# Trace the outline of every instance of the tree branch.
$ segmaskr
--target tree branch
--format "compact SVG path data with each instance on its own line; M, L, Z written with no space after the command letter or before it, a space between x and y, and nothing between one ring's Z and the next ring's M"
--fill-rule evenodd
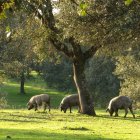
M81 46L77 43L75 42L73 37L71 37L70 36L69 41L71 44L73 49L73 53L77 56L82 54Z
M63 43L62 43L55 38L56 39L52 39L51 37L50 41L51 43L57 50L62 52L67 56L71 58L74 56L72 51L68 50L68 47Z
M43 17L44 19L44 23L47 24L50 29L56 32L57 28L56 30L55 24L55 20L52 10L53 9L52 6L51 0L45 0L45 2L46 8L43 4L42 7L42 11L44 15Z
M39 4L34 2L35 3L32 3L28 1L28 5L30 6L30 9L32 9L36 15L41 21L42 19L42 24L43 24L48 28L54 32L56 32L57 34L58 30L55 26L55 20L52 10L53 10L52 5L52 4L51 0L44 0L43 4Z
M93 46L88 50L84 53L84 55L85 59L89 59L90 58L96 53L98 49L102 47L101 45L97 46Z

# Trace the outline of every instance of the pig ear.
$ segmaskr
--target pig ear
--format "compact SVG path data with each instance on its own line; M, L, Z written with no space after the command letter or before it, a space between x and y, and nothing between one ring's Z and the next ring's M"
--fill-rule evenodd
M58 108L60 109L61 107L61 103Z
M106 111L107 112L110 110L107 108Z
M64 104L62 103L60 103L59 108L62 108L60 107Z

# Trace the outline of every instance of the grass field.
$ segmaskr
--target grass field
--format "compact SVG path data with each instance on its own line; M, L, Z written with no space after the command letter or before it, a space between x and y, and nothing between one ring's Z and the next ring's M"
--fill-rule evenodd
M113 118L114 117L110 117L103 111L105 110L98 110L96 111L98 115L97 117L93 117L85 115L78 114L76 110L75 110L70 114L69 112L65 114L60 112L60 111L55 109L51 110L51 113L36 112L32 111L28 111L24 109L11 109L9 110L0 110L0 140L4 140L7 136L9 136L14 140L20 139L37 140L74 140L110 140L140 140L140 116L135 119L134 119L129 115L128 114L128 118L124 119L121 112L121 117Z
M120 117L111 117L106 113L104 109L96 109L97 117L95 117L79 114L76 109L73 109L73 113L69 114L69 109L67 113L60 112L59 108L58 110L59 103L65 94L65 93L61 92L51 89L47 88L43 81L40 79L35 79L26 82L25 91L26 89L26 96L19 95L19 86L17 82L13 81L5 81L4 88L7 94L7 96L9 107L8 109L0 109L0 140L12 139L13 140L140 140L140 111L135 110L136 117L134 120L129 112L127 118L123 118L124 110L119 112ZM35 94L39 94L40 93L48 93L52 98L52 108L51 112L42 112L42 110L35 112L34 110L28 111L26 108L26 104L30 97Z
M57 108L58 107L61 100L67 93L65 92L59 92L54 89L52 89L48 88L44 81L37 76L34 76L36 77L30 79L25 82L25 90L26 94L25 95L21 95L19 94L20 84L19 82L11 80L6 80L4 83L3 91L6 93L7 93L7 98L9 106L14 109L15 108L25 108L27 103L31 96L38 94L48 93L51 97L51 103L53 108Z

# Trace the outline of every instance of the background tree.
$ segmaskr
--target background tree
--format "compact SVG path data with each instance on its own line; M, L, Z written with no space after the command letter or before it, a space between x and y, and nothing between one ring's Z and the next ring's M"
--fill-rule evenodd
M24 85L26 77L27 77L31 70L34 63L38 61L39 59L37 55L35 47L39 44L38 39L37 39L39 34L42 33L41 27L39 30L39 26L34 19L29 18L27 15L20 12L17 14L16 12L16 17L12 16L14 15L10 13L9 14L10 17L1 22L1 29L3 34L1 35L6 37L5 40L2 38L1 37L0 47L1 45L1 50L0 54L2 62L1 63L4 70L6 74L12 77L16 78L20 80L20 92L21 94L25 94ZM33 25L35 26L30 26Z
M47 60L42 63L42 69L41 67L42 71L43 77L45 80L48 86L51 87L55 88L61 91L66 91L64 92L71 93L76 92L76 91L73 79L72 65L71 62L69 62L65 57L60 59L62 60L57 62L51 61L51 62Z
M117 66L115 72L114 72L118 77L121 81L121 86L120 93L121 95L125 95L130 96L133 100L134 98L134 102L137 108L138 107L140 106L140 74L140 44L134 44L132 45L133 46L129 45L130 47L127 52L123 53L122 55L117 57L117 61L116 64Z
M7 94L3 89L3 83L4 75L2 71L0 71L0 108L4 108L7 107L7 99L6 98Z
M120 83L120 81L117 76L113 74L114 70L116 69L115 62L116 62L115 59L110 56L105 55L101 54L103 55L95 55L89 62L89 63L86 68L86 76L88 84L89 89L92 94L93 94L96 101L96 106L101 107L107 107L109 101L114 97L119 95Z

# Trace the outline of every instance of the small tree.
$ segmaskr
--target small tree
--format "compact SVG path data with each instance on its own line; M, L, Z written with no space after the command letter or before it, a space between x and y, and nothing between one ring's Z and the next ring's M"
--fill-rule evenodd
M3 88L3 82L2 84L3 78L1 71L0 73L0 108L3 108L7 107L7 102L6 98L7 94L4 92L2 88Z
M25 92L24 85L27 74L31 71L33 63L37 63L35 62L38 61L38 58L35 47L40 43L38 43L34 42L36 35L38 35L43 32L42 31L39 27L35 20L31 20L26 14L21 14L19 11L18 16L14 17L13 14L9 13L9 15L10 17L1 21L2 25L1 23L2 28L1 29L3 34L1 35L3 36L0 41L1 50L0 55L2 68L5 72L8 75L19 80L20 82L20 94L25 94ZM35 24L34 25L31 29L30 26L31 24ZM7 38L3 39L5 36Z
M140 45L138 44L136 44L131 45L133 46L129 45L130 47L127 52L126 52L122 55L117 57L116 69L114 73L118 76L121 81L121 86L120 93L121 95L125 95L129 96L133 99L136 104L137 107L140 106L140 74L140 53L139 55L140 49Z
M51 62L47 60L42 63L42 69L43 77L47 83L48 86L55 88L59 89L58 90L70 92L71 90L71 92L75 92L76 91L73 79L72 66L72 65L65 57L60 60L61 61L56 62L52 61Z
M105 55L95 55L89 62L89 64L87 68L86 69L86 75L88 83L88 86L91 93L93 94L96 101L96 105L99 107L106 107L111 98L112 98L119 95L120 84L120 80L118 79L116 75L113 74L114 71L116 67L115 65L115 61L112 57Z
M6 93L4 93L0 92L0 108L6 108L8 105L6 98Z

